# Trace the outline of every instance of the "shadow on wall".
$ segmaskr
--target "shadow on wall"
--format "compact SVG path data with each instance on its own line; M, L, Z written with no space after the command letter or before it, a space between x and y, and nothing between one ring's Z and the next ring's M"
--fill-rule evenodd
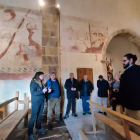
M0 111L0 122L3 118L3 111Z
M61 114L63 114L64 109L64 105L65 97L63 84L61 82L61 107L60 105L61 110Z

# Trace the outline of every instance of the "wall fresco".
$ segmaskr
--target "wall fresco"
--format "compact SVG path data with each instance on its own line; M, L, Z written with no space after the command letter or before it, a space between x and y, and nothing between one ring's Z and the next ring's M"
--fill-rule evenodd
M95 25L92 23L83 22L77 21L71 20L73 21L68 20L64 22L62 20L60 25L61 31L61 50L64 51L71 52L88 53L93 53L100 54L102 53L102 49L106 38L108 33L108 27L106 27Z
M18 79L23 79L28 77L37 71L41 70L41 51L42 53L41 46L42 39L41 30L42 24L42 19L40 13L36 14L35 13L35 12L29 9L21 9L21 10L14 8L12 9L8 8L0 7L0 57L0 79L12 79L16 80L14 76L16 72L16 76L18 73L20 78L16 78ZM27 75L26 77L24 73L28 74Z

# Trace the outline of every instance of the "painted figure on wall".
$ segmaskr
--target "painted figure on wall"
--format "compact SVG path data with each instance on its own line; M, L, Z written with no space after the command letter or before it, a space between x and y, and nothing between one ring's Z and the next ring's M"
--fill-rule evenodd
M14 20L16 16L15 12L12 10L6 9L5 11L4 9L3 16L3 20L6 21Z
M102 53L102 49L106 38L108 33L108 28L106 27L98 26L90 23L78 22L74 21L76 22L62 23L61 24L62 27L61 30L62 39L61 44L61 50L64 51L72 52L89 53L95 53L100 54Z
M41 43L41 30L37 30L37 26L41 26L41 22L38 21L38 18L40 15L33 14L31 10L30 9L25 11L15 11L10 9L6 9L2 8L4 9L0 9L1 16L0 21L0 31L1 29L0 38L0 73L8 73L13 73L17 72L22 73L26 70L27 74L30 70L31 73L31 69L32 67L33 71L41 68L41 45L38 44ZM40 34L40 39L39 37Z

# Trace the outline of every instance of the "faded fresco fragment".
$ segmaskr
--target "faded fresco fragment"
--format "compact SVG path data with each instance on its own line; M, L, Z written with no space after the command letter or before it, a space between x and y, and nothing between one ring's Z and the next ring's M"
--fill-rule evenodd
M22 79L29 77L33 73L41 69L41 45L38 44L41 44L41 29L38 29L38 27L41 27L41 17L38 13L37 15L33 13L31 9L25 10L26 9L21 9L21 11L15 9L1 8L0 11L0 62L0 79L19 79L14 77L15 73L17 78L18 73L21 80Z
M102 53L102 49L106 38L108 33L108 29L109 28L96 25L90 23L78 22L74 21L71 21L67 22L61 22L61 50L64 51L72 52L87 53L96 53L100 54Z

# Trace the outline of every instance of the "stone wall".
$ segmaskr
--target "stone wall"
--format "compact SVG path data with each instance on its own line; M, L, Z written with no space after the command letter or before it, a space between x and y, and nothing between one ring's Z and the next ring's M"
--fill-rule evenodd
M46 81L49 77L49 74L52 72L56 72L58 77L59 71L59 59L58 54L59 50L58 45L58 20L59 11L53 6L57 3L56 2L55 0L46 0L45 2L45 6L41 7L42 17L42 70L45 74L45 79Z

